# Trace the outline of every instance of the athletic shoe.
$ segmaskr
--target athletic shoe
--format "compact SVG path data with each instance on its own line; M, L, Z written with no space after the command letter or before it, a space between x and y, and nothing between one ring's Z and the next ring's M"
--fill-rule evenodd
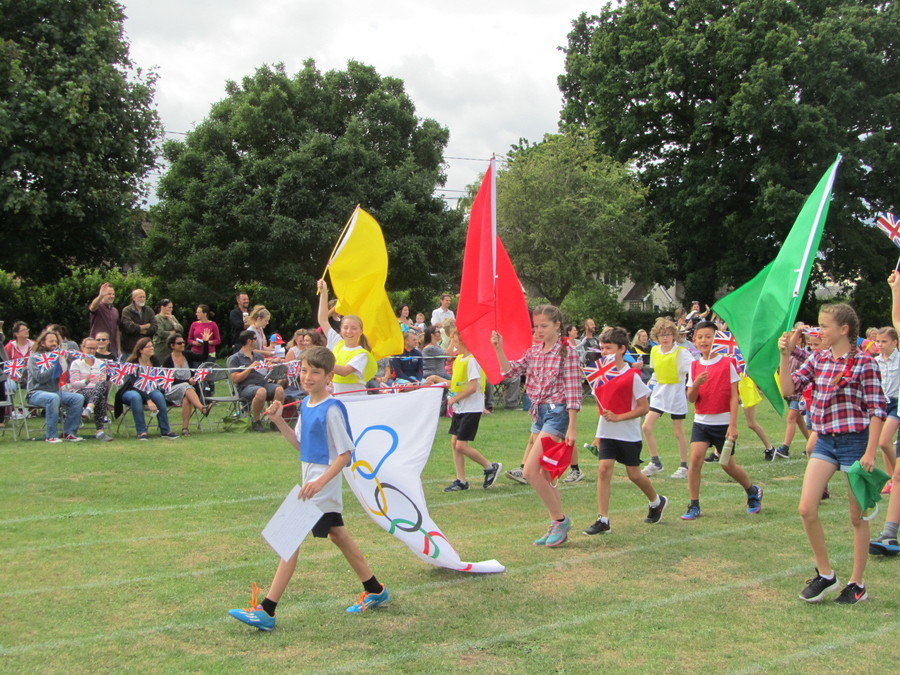
M554 525L556 521L552 521L550 526L545 534L541 537L533 542L533 546L545 546L546 542L550 535L553 530Z
M719 461L719 457L718 453L714 452L711 452L704 460L704 462L708 463L717 462Z
M890 494L892 490L893 485L893 481L892 480L888 480L881 492L881 494Z
M869 553L873 555L877 555L896 556L900 551L900 546L896 537L889 537L882 535L876 539L871 541L869 547Z
M360 594L356 603L346 609L346 613L361 613L374 608L385 606L389 603L390 597L387 587L383 586L382 592L376 594L365 591Z
M571 527L571 519L566 515L562 521L553 521L551 527L545 542L545 546L550 547L557 547L564 543L567 539L568 532Z
M659 473L663 470L662 465L651 462L646 466L642 469L641 473L646 477L650 477Z
M83 408L81 415L84 419L89 420L93 413L93 410L88 408Z
M444 492L453 492L467 490L470 488L468 482L463 482L456 479L447 487L443 489Z
M165 433L161 433L161 437L168 440L174 440L179 438L179 436L173 432L169 432Z
M251 431L256 432L265 432L265 427L261 421L257 420L252 422L251 427Z
M255 610L247 609L235 609L229 610L229 615L236 619L261 631L268 632L274 630L276 623L276 617L268 615L261 606L257 606Z
M517 468L505 472L505 476L516 482L522 484L528 484L528 481L525 479L522 468Z
M775 452L774 448L770 448L765 450L764 451L764 461L770 462L774 460Z
M54 437L49 437L51 438L47 438L44 440L48 443L54 443L52 444L62 443L63 441L62 439Z
M647 523L654 524L660 522L664 511L667 506L669 501L667 497L659 495L660 502L659 506L654 507L650 505L648 515L644 522Z
M495 462L491 464L491 468L484 470L484 477L483 488L486 489L494 485L502 469L502 464Z
M680 466L670 477L674 479L684 479L688 477L688 471L687 467L682 467Z
M700 507L696 505L689 505L687 512L682 515L681 518L683 520L693 520L698 518L702 515Z
M868 597L865 587L861 587L855 583L851 582L843 589L838 597L833 601L837 604L843 604L850 605L865 601Z
M840 585L836 575L831 579L826 579L820 575L816 569L817 574L814 578L807 580L806 586L801 592L799 597L804 600L810 603L815 603L821 601L826 593L837 591Z
M564 478L564 483L575 483L583 480L583 475L581 471L577 469L570 468L569 472L565 479Z
M748 496L747 503L747 514L755 514L760 512L763 495L763 489L758 486L753 486L756 490L754 495Z
M101 431L97 432L95 436L97 440L104 442L109 442L114 440L113 438L101 430Z
M144 432L137 435L137 440L140 441L147 441L149 440L148 435L146 432Z
M776 457L785 458L785 459L789 458L789 446L783 444L774 449L774 454Z
M73 434L68 434L63 437L64 442L65 441L70 442L80 442L84 440L83 438Z
M611 527L609 521L604 522L598 517L597 521L583 531L583 534L591 536L611 532Z

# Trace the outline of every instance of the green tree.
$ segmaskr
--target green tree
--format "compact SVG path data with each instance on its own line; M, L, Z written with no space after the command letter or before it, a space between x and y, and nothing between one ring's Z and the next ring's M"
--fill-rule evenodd
M636 162L656 222L672 222L668 248L689 296L711 302L721 285L744 283L774 258L806 197L839 151L844 157L822 243L819 279L855 280L860 288L883 281L896 253L884 237L865 225L875 211L900 207L900 61L900 11L895 3L858 0L739 0L726 2L709 0L627 0L592 17L582 14L573 24L566 51L566 73L559 78L564 97L563 122L585 126L595 133L600 150L624 162Z
M156 76L134 68L123 33L123 9L114 0L0 0L0 207L4 244L0 249L0 267L36 281L56 280L72 265L111 265L122 261L134 237L132 212L144 189L144 179L155 164L156 142L162 130L152 105Z
M638 281L650 281L662 274L665 227L652 227L643 217L644 191L634 174L624 165L598 154L595 143L585 134L546 135L542 143L531 145L524 143L513 148L507 165L497 176L497 209L498 231L523 283L556 305L561 305L571 290L595 282L601 274L626 275Z
M459 216L432 194L444 181L442 154L449 132L432 119L420 120L399 79L379 76L373 68L351 61L346 70L321 73L310 59L296 75L289 76L282 65L259 68L254 75L227 84L227 98L213 105L208 118L182 140L164 143L164 155L170 166L159 184L160 203L152 210L153 222L147 241L146 267L174 281L171 293L223 304L235 289L256 281L268 288L270 301L309 319L315 284L344 225L358 202L378 220L384 232L390 259L388 288L410 290L413 297L431 295L458 276L462 239Z

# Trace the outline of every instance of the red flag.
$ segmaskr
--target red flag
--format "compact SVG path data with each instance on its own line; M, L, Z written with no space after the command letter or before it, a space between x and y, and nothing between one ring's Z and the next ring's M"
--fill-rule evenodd
M457 327L463 341L475 357L490 382L496 384L502 380L501 371L494 348L490 341L492 331L497 330L503 337L504 351L511 360L517 359L532 345L532 331L528 308L520 282L496 230L496 191L494 162L492 159L471 209L463 264L461 285L457 316Z

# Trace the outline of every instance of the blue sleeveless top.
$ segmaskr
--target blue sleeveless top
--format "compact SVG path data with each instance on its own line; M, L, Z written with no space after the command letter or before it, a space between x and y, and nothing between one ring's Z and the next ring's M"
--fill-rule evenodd
M335 405L341 411L348 434L352 438L347 411L343 403L334 398L330 398L310 408L307 404L308 399L304 398L301 403L300 460L306 462L327 465L331 464L328 442L326 416L329 409Z

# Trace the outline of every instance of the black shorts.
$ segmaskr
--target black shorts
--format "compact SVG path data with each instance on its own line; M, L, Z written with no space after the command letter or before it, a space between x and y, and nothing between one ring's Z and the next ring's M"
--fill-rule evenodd
M600 438L599 460L614 460L626 466L641 466L640 454L642 449L642 441L626 441Z
M474 440L477 434L478 429L482 413L478 412L469 412L467 413L455 413L452 418L449 429L449 433L456 436L458 440L469 442Z
M706 425L695 421L692 427L690 442L693 443L698 442L702 442L714 447L720 452L726 439L726 434L728 429L728 425Z
M666 414L669 414L672 420L681 420L686 419L687 413L682 414L668 413L656 408L650 407L649 410L650 412L654 412L662 416Z
M239 390L239 397L249 402L252 401L256 393L260 389L265 389L266 393L266 401L272 401L279 386L278 384L268 382L263 385L249 385Z
M333 512L326 512L322 516L312 528L312 533L315 538L327 538L330 530L333 527L345 526L341 513Z

